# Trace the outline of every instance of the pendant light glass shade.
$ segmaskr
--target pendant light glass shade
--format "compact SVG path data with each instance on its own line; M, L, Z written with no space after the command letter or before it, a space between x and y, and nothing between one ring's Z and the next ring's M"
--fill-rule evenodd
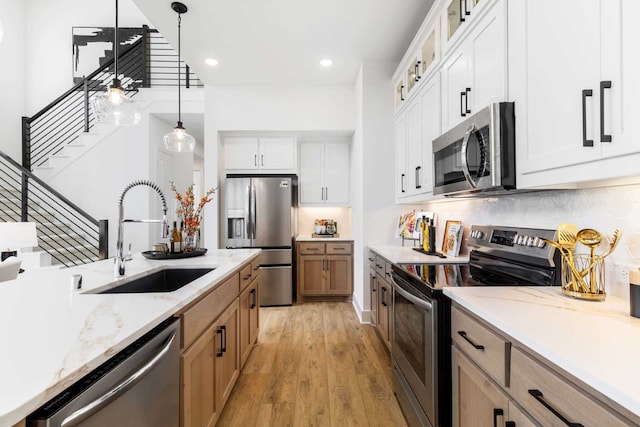
M118 73L118 0L115 0L116 8L116 16L114 32L114 76L112 84L107 90L93 96L90 102L95 119L99 123L104 123L119 126L129 126L137 124L141 118L139 103L126 96L125 91L122 86Z
M170 151L181 152L193 152L195 147L196 142L194 137L187 133L183 126L181 119L181 54L181 14L186 13L188 9L183 3L177 2L172 2L171 7L178 15L178 89L178 120L175 128L164 136L164 144L166 149Z
M188 134L182 125L182 122L178 121L177 125L172 132L167 133L164 137L165 148L170 151L183 152L193 152L195 147L196 141L192 135Z

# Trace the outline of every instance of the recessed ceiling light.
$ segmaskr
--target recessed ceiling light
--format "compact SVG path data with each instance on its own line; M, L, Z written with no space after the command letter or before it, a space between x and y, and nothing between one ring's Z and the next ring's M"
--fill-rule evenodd
M326 58L320 61L320 65L322 65L324 67L330 67L333 63L334 62L330 59Z
M215 66L219 64L219 61L213 58L208 58L204 60L206 64L211 66Z

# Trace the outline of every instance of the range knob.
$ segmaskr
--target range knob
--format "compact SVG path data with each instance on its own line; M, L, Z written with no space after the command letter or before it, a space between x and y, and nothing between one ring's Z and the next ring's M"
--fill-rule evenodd
M538 238L536 239L538 239L537 246L539 248L543 248L547 245L546 244L545 240Z
M484 232L483 232L479 230L477 230L476 236L477 234L476 238L481 239L485 238L484 237Z
M477 230L472 230L470 234L470 235L472 238L476 238L477 236Z
M523 244L524 236L520 235L516 235L515 239L515 243L518 245L522 245Z

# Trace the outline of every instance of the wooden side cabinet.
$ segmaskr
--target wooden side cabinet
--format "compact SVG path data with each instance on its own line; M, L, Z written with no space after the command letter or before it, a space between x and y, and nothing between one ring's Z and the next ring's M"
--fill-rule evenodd
M243 291L240 297L240 343L241 367L243 367L251 352L252 347L256 342L259 330L259 279L254 279L250 285Z
M353 242L349 241L339 242L297 242L297 258L298 280L297 292L299 302L309 298L315 299L332 298L350 299L353 292Z

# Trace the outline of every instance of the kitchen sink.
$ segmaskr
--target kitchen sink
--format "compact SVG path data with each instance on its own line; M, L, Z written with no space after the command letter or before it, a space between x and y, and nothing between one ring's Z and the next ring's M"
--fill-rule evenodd
M135 279L114 287L91 293L103 294L124 293L154 293L171 292L181 288L187 284L212 271L214 268L169 268Z

